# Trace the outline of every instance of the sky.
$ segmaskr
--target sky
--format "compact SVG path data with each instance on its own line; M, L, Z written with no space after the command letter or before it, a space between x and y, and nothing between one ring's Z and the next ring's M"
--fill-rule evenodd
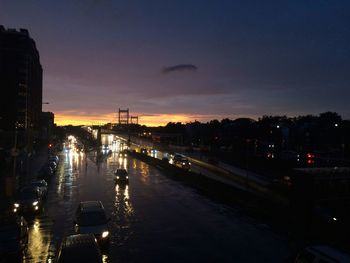
M171 121L189 122L194 120L203 121L214 119L246 117L256 119L264 115L281 115L294 116L332 111L338 112L343 118L350 119L350 0L294 0L288 1L274 0L175 0L120 1L114 0L0 0L0 24L8 28L27 28L36 43L43 68L43 100L50 103L43 105L43 111L54 111L56 124L90 124L116 122L118 109L129 108L131 115L139 116L139 123L149 125L163 125Z

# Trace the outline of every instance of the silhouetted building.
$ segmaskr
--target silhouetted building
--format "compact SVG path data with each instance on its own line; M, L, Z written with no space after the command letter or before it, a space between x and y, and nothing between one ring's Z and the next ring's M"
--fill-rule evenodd
M0 104L0 130L3 138L9 137L10 141L5 139L6 142L13 144L15 127L18 128L17 148L26 147L30 152L33 140L39 136L42 105L42 68L40 61L39 54L34 41L30 36L27 29L6 29L0 25L0 85L1 89Z
M46 141L49 140L52 135L54 126L54 113L50 112L42 112L41 117L41 138Z

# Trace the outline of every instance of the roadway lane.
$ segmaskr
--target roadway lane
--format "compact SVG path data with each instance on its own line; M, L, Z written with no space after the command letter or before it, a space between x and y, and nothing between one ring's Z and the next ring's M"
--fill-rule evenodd
M163 172L140 161L129 157L121 159L115 153L96 162L96 153L82 154L71 152L61 156L61 162L56 176L50 185L49 194L44 213L30 221L30 243L25 262L42 262L49 261L55 254L57 245L64 235L73 234L73 217L77 206L80 201L93 200L101 200L111 218L112 237L110 250L104 257L105 262L147 262L151 261L160 262L185 262L208 261L231 262L284 262L289 255L288 240L272 232L270 228L245 215L238 209L227 207L209 200L187 187L166 177ZM113 178L113 171L119 167L126 167L129 171L129 185L124 187L115 185Z

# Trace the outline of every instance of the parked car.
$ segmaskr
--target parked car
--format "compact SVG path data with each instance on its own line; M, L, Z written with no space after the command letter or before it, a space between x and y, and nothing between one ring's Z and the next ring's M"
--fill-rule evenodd
M91 234L80 234L76 235L71 235L64 238L58 250L56 262L61 263L74 263L79 262L90 263L102 263L102 256L95 237Z
M28 228L26 220L22 216L18 216L11 214L13 215L3 215L0 219L0 258L2 258L11 262L22 259L23 253L27 249L28 239Z
M346 263L350 262L350 255L342 251L335 248L324 245L319 245L315 246L310 246L303 249L299 252L295 260L295 263Z
M85 201L80 203L76 211L75 220L74 219L75 227L75 232L78 234L94 234L97 240L101 245L105 245L109 243L110 236L108 224L109 220L106 215L105 210L101 202L102 201Z
M37 179L38 178L39 180L43 179L47 181L51 179L54 174L54 172L50 166L45 165L43 166L42 166L38 173Z
M52 169L53 173L55 173L57 169L57 163L56 165L55 161L47 161L45 164L45 165L50 167Z
M58 166L59 160L57 156L56 155L54 156L50 156L48 160L48 162L53 162L57 165L55 166Z
M50 156L49 156L48 160L50 161L54 161L58 166L59 158L57 155L52 155Z
M28 186L21 189L18 196L15 201L13 211L16 213L26 213L24 212L36 213L40 211L43 206L42 195L41 191L40 191L39 187L33 186Z
M39 187L39 188L41 192L43 197L46 197L47 195L48 189L48 185L46 181L42 179L43 180L39 180L33 181L31 182L31 186L34 186Z
M122 168L117 169L114 173L115 175L115 181L118 183L128 183L129 179L128 173L126 169Z

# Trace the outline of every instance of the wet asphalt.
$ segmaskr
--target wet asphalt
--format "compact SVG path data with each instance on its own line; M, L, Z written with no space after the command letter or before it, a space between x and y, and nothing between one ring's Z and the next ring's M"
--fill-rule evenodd
M101 200L110 219L111 242L109 249L104 251L103 262L285 262L290 255L290 251L287 238L276 233L268 226L246 215L238 208L226 206L208 199L194 190L175 181L166 176L165 172L131 157L119 158L118 153L106 154L97 163L96 152L84 153L69 152L62 153L57 173L50 182L48 195L43 213L28 220L30 225L29 244L24 262L49 262L54 261L58 246L63 237L74 233L73 217L80 201ZM121 166L129 171L129 185L115 185L113 171Z

